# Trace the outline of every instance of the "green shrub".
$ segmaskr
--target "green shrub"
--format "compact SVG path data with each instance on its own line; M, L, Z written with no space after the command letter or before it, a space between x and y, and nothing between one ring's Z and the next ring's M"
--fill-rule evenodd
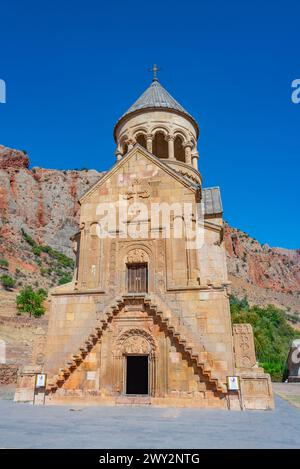
M14 279L8 275L2 275L0 278L1 283L4 288L8 290L14 288L15 284L16 283Z
M43 251L42 246L38 245L34 245L36 246L33 246L32 251L33 252L35 256L40 256L41 252Z
M59 265L66 268L70 268L73 269L74 267L74 261L70 258L62 253L46 245L41 245L39 244L22 229L21 228L22 235L25 241L32 247L32 251L36 257L39 257L42 252L47 253L52 259L56 260ZM37 263L40 265L38 260Z
M68 283L72 281L72 276L70 274L66 274L64 275L59 279L59 283L57 284L62 285Z
M41 289L35 292L31 286L27 286L22 289L20 293L16 299L17 309L22 313L26 313L32 316L38 317L44 314L46 308L42 305L45 298L45 290Z
M21 228L21 232L24 239L27 243L33 247L37 245L37 243L22 229Z
M281 362L264 362L260 364L261 368L262 366L265 372L270 374L272 378L272 381L277 382L281 382L284 378L286 374L286 364Z
M5 259L0 259L0 267L8 268L9 264L7 260Z

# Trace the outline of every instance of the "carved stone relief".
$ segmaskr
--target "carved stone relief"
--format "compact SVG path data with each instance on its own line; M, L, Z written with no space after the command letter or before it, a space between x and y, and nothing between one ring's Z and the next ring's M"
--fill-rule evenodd
M256 358L254 344L252 325L248 324L233 324L233 337L234 341L235 357L236 367L241 368L252 368L256 363Z
M149 198L151 194L150 190L151 188L149 183L145 183L139 179L137 177L132 183L127 190L123 192L123 198L127 200L133 199L144 198Z
M115 355L130 354L153 354L156 349L156 345L154 340L152 336L146 330L142 329L138 329L129 329L124 332L124 330L118 338L115 345Z
M148 256L146 252L144 250L140 249L132 249L127 255L127 263L143 263L148 262Z

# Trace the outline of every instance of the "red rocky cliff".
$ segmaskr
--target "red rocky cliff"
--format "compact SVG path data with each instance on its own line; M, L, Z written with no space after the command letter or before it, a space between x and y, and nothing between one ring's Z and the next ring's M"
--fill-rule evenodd
M29 159L26 154L25 152L8 148L1 145L0 146L0 169L17 168L28 168L29 166Z
M256 240L244 232L225 224L224 231L224 239L227 255L227 263L230 280L232 281L233 291L238 297L247 296L251 303L264 304L274 304L280 307L284 307L289 309L293 312L300 312L300 250L293 250L277 248L271 248L266 244L262 245Z

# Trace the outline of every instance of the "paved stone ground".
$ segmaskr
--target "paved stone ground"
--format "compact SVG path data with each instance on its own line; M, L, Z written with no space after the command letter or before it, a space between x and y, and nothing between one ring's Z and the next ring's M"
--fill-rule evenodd
M274 392L284 399L291 403L293 405L300 409L300 383L273 383L273 388Z
M0 400L0 448L158 448L296 448L300 448L300 410L276 396L276 411L256 411L232 412L217 410L208 410L138 407L85 407L77 411L71 411L69 406L49 406L41 407L24 404L18 404L6 399Z

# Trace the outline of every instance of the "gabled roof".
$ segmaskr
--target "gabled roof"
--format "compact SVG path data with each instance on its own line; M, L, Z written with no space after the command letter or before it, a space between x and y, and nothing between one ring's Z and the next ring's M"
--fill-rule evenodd
M101 177L99 181L94 184L79 200L80 204L101 185L115 173L119 169L131 158L139 151L145 157L161 168L164 171L193 192L195 192L198 190L198 186L194 184L182 175L181 175L162 160L152 154L139 144L137 143L121 160L116 162L109 171L108 171Z
M159 82L157 79L154 79L151 84L144 92L134 103L121 117L118 121L116 125L124 118L135 112L148 109L152 109L169 110L178 112L186 116L193 121L198 130L198 126L196 121L169 93Z

